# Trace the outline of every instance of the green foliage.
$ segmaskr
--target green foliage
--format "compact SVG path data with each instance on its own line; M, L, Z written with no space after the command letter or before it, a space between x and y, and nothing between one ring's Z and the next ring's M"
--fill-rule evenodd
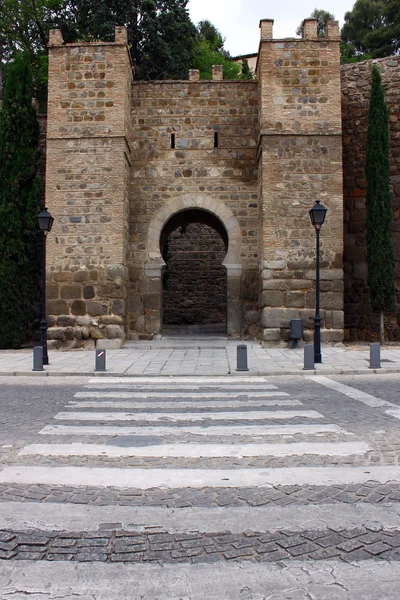
M359 62L371 59L372 58L370 54L363 54L357 53L355 47L351 44L346 43L342 41L340 44L340 58L341 64L345 64Z
M0 348L17 348L25 341L28 327L33 315L32 306L36 290L39 258L38 248L39 234L37 227L37 216L40 209L40 181L37 175L38 159L39 128L32 102L33 87L31 66L28 54L19 54L9 69L3 96L3 104L0 113L0 181L0 313L1 317L0 338Z
M217 51L223 51L224 43L224 39L218 29L208 20L204 20L199 22L197 27L199 38L208 42L209 42L211 49Z
M65 41L92 41L98 39L106 41L114 41L114 26L119 25L126 25L128 34L128 40L131 47L131 55L135 65L135 79L186 79L190 67L193 48L197 37L197 31L190 19L187 7L188 0L70 0L70 10L61 27Z
M224 39L221 34L210 21L202 21L198 24L197 33L197 41L193 49L192 67L199 70L201 79L212 79L212 65L223 65L223 75L224 79L241 79L241 66L231 60L229 53L224 48Z
M244 80L254 80L254 75L249 66L247 59L244 57L243 59L242 57L242 62L240 78Z
M2 0L3 6L0 15L0 39L4 39L3 61L10 60L19 50L27 50L35 67L35 78L45 85L42 66L38 58L46 54L49 28L61 28L65 42L102 40L107 41L114 41L114 26L119 25L126 25L132 58L135 64L137 79L173 79L186 78L190 67L193 49L197 36L197 30L191 21L186 7L189 0Z
M48 32L50 28L59 26L61 22L68 12L67 2L63 0L2 0L0 12L0 58L3 68L3 78L6 79L8 67L17 54L22 51L28 53L32 65L34 85L33 95L38 98L42 105L45 105L47 82L47 48Z
M241 70L240 65L228 59L222 52L213 50L208 41L203 39L198 41L195 46L193 55L192 66L200 71L200 79L212 79L212 65L223 65L223 75L224 79L239 79Z
M389 56L397 53L400 49L400 0L356 0L352 10L345 14L345 23L341 31L341 36L345 46L349 46L349 52L363 60L365 55L369 55L373 58Z
M379 68L375 64L372 71L371 97L369 109L367 142L366 165L367 190L366 195L367 214L366 223L367 233L366 238L367 246L368 284L370 289L372 309L376 312L381 312L393 309L395 298L394 265L394 253L391 232L392 210L390 190L388 108L385 101Z
M315 8L309 17L317 19L317 32L319 37L325 37L325 33L326 25L327 21L335 20L335 16L331 13L322 9ZM296 31L296 35L303 36L303 21L298 27Z

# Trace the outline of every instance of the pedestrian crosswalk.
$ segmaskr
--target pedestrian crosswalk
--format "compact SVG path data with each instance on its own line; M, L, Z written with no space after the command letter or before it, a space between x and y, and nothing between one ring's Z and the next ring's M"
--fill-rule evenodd
M354 435L337 424L329 422L320 411L308 409L303 402L262 378L245 379L212 378L162 378L118 378L90 379L82 391L78 391L61 412L54 415L54 422L45 426L38 432L40 436L52 438L48 443L30 444L19 452L19 465L7 467L0 474L0 481L29 483L34 484L116 486L148 489L159 486L189 488L203 486L233 487L284 485L305 482L317 485L327 485L331 482L343 484L363 480L363 468L358 469L320 466L318 457L339 457L363 455L371 450L366 442L354 440ZM264 457L268 464L268 458L314 456L312 464L305 466L261 469L257 466L242 465L240 460ZM186 459L177 469L171 461L160 468L160 459ZM221 467L207 465L208 459L226 459ZM69 465L68 458L84 458L82 465ZM104 458L104 464L91 466L90 458ZM129 464L109 464L115 458L131 460ZM28 465L21 462L30 458L39 460ZM40 464L41 456L50 459L45 465ZM135 465L135 459L146 460L145 464Z
M0 485L31 486L32 497L43 491L52 501L40 503L16 502L5 504L0 523L37 533L30 543L40 547L40 537L50 532L44 557L49 561L82 561L82 578L99 559L105 561L105 599L114 600L118 597L110 582L121 572L113 569L119 566L128 578L142 577L159 582L165 572L156 569L158 562L170 569L175 564L177 579L194 577L201 565L205 577L216 577L214 594L204 597L221 600L233 566L256 563L261 569L248 576L249 590L264 573L274 574L280 560L292 561L295 569L305 560L318 559L325 570L340 563L336 558L370 544L372 557L378 546L368 528L400 530L400 510L395 506L348 503L344 493L360 489L360 499L366 498L371 480L387 491L392 480L400 481L400 466L371 463L375 448L323 408L325 403L310 402L306 394L296 396L284 382L276 385L265 377L205 378L90 378L38 432L33 442L19 449L15 462L0 470ZM273 598L292 597L292 570ZM192 595L175 595L171 588L159 589L156 596L146 592L143 597L164 600ZM228 600L254 597L238 586ZM30 532L23 537L21 556L33 557L27 549ZM57 496L66 489L72 497L60 507ZM366 558L361 552L352 556L359 560ZM389 543L378 541L382 552ZM217 572L208 563L218 561ZM355 592L351 600L362 600Z

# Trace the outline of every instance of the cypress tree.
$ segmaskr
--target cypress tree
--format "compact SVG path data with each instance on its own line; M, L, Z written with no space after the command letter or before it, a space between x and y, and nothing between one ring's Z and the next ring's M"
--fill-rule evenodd
M374 64L372 71L372 80L368 122L366 162L366 177L367 181L366 202L367 211L366 224L367 261L368 265L368 283L370 290L371 303L373 311L380 313L380 333L381 343L384 343L384 312L393 310L395 301L394 258L394 252L391 232L392 214L389 167L389 151L390 147L388 121L389 111L385 99L379 68Z
M39 155L38 149L39 139L39 127L32 101L33 90L32 73L29 57L25 54L19 54L9 69L3 95L3 103L0 112L0 287L0 348L18 348L25 341L29 324L33 316L33 302L37 287L39 264L39 234L37 226L37 216L40 209L41 192L39 179L37 175Z

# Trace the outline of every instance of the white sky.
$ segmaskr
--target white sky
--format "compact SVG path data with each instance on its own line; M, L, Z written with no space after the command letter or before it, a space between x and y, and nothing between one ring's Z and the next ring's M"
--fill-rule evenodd
M278 7L265 0L189 0L188 7L192 21L197 23L201 20L208 19L216 26L226 39L225 48L233 55L256 53L258 51L259 33L259 20L265 18L274 19L274 38L294 37L297 28L304 18L308 17L315 8L326 10L332 13L342 27L345 12L352 10L355 0L287 0L281 3L277 0Z

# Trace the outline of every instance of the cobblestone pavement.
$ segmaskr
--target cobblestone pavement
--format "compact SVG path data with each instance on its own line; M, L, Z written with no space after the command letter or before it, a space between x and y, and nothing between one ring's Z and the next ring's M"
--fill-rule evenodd
M400 398L393 392L388 403L368 393L368 385L358 396L349 385L337 390L331 380L302 379L302 383L269 378L249 378L247 383L206 378L189 384L167 378L164 384L116 379L112 381L89 380L71 387L66 399L55 387L53 403L43 403L35 418L21 422L21 435L0 446L0 582L3 565L27 563L85 563L89 566L98 563L129 565L190 565L219 564L223 570L228 564L267 563L271 565L317 564L357 564L358 570L400 559L400 441L398 433ZM279 526L247 527L248 519L256 522L260 509L279 511ZM25 597L7 570L7 591L0 593L0 599ZM137 514L150 508L167 510L165 518L156 515L138 527ZM88 527L77 529L67 507L73 507L81 520L88 519ZM34 600L53 597L28 586L22 591ZM292 599L303 598L304 584L291 582ZM111 521L95 514L101 508L113 507ZM355 598L350 595L333 596L330 589L312 598ZM311 511L321 507L332 518L316 519ZM265 484L255 485L252 478L265 473ZM18 515L18 506L31 516L10 518L3 515ZM230 484L228 473L236 473L240 485ZM249 600L255 596L242 594L240 588L234 598ZM179 526L180 511L191 524ZM41 394L36 381L32 393L36 400ZM69 597L90 598L77 590ZM98 480L95 485L87 484L94 473ZM216 509L218 518L207 518ZM129 510L136 511L129 524ZM237 520L232 528L232 510ZM390 512L390 522L383 517ZM115 598L110 586L110 600Z
M84 562L91 561L114 562L213 562L235 560L253 560L264 562L297 559L321 560L331 558L339 558L349 561L359 561L372 558L400 561L400 530L378 531L360 527L355 529L335 531L327 530L315 530L296 532L287 532L277 531L265 533L247 531L241 534L233 534L229 532L203 533L170 533L166 531L142 532L118 530L114 531L76 532L44 532L39 530L19 532L0 531L0 559L37 560L63 560Z

